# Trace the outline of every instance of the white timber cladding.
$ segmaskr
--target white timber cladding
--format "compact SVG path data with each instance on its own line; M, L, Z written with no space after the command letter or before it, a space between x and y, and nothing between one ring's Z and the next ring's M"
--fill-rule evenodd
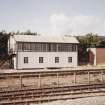
M14 65L14 69L16 69L16 57L14 57L13 60Z
M34 68L38 68L53 67L73 67L77 66L77 52L42 52L44 53L40 52L19 52L18 55L18 69L23 69ZM28 57L28 63L24 63L24 57ZM43 57L43 63L39 63L39 57ZM59 62L57 63L55 63L55 57L59 57ZM72 62L68 62L68 57L72 57Z
M15 40L13 35L11 36L10 37L8 41L8 53L12 53L16 51L16 40Z
M27 35L14 35L11 37L12 41L10 39L9 48L12 48L16 54L16 57L14 59L14 69L32 69L36 68L57 67L73 67L77 66L78 59L78 47L77 49L78 43L79 43L75 37L51 37ZM57 58L57 62L55 62L55 58ZM40 62L39 60L40 58Z

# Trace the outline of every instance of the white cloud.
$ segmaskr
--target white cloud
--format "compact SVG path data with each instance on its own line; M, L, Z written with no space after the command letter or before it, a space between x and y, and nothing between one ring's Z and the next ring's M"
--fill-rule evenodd
M88 33L93 32L91 33L96 33L104 35L105 29L105 20L103 20L99 18L92 16L85 16L81 15L79 16L69 17L63 14L54 14L50 16L50 30L52 34L59 35L63 35L67 34L72 35L79 35Z

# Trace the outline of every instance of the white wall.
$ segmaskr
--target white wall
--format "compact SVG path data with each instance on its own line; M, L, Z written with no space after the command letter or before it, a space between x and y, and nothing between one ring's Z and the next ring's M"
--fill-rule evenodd
M53 67L73 67L77 66L77 52L18 52L18 60L17 65L18 63L17 69L34 68L38 68ZM44 57L44 63L39 63L39 57ZM24 57L28 57L29 62L24 64ZM55 63L55 57L59 57L59 63ZM68 63L68 57L72 57L72 63Z
M16 43L16 42L13 36L11 35L8 41L8 53L9 53L11 49L14 53L16 51L16 47L15 49L16 45L15 47Z
M86 50L90 50L94 55L94 65L96 65L96 48L89 48Z
M13 58L14 62L14 69L16 69L16 57Z

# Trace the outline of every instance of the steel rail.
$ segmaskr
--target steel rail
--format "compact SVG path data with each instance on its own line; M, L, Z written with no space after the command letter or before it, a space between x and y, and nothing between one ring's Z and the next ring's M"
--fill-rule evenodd
M13 103L17 104L22 103L26 103L25 99L26 101L26 98L28 103L32 101L34 102L38 102L48 100L50 100L50 99L53 100L56 95L56 97L60 96L61 97L67 95L76 95L81 94L96 93L105 93L105 84L90 84L92 85L88 84L90 85L82 85L74 86L58 87L46 88L34 90L35 91L31 90L33 91L27 90L23 91L23 94L22 91L17 91L17 93L12 91L9 95L8 91L6 94L1 94L0 97L0 105L5 105L3 104L7 105L11 104L12 105ZM43 99L43 100L40 99L44 98ZM49 96L49 99L48 98ZM32 99L34 100L31 100Z

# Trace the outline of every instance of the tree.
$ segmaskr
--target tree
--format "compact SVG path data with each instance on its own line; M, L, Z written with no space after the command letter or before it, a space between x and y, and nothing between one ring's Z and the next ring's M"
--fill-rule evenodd
M77 38L79 41L80 42L79 45L78 58L79 56L78 60L79 58L79 62L86 62L87 64L88 60L88 55L87 48L92 47L99 47L100 45L101 40L99 36L96 34L89 33L83 36L78 36Z
M38 35L37 32L31 32L31 30L26 30L28 31L22 32L19 34L26 35Z
M103 41L100 41L100 47L104 47L105 49L105 40L101 40Z
M5 31L1 31L0 34L0 55L3 56L8 54L8 43L9 33L8 35Z
M84 36L79 36L78 39L81 45L85 45L86 49L88 47L98 47L100 44L101 39L100 38L97 34L87 33L89 34L87 34Z

